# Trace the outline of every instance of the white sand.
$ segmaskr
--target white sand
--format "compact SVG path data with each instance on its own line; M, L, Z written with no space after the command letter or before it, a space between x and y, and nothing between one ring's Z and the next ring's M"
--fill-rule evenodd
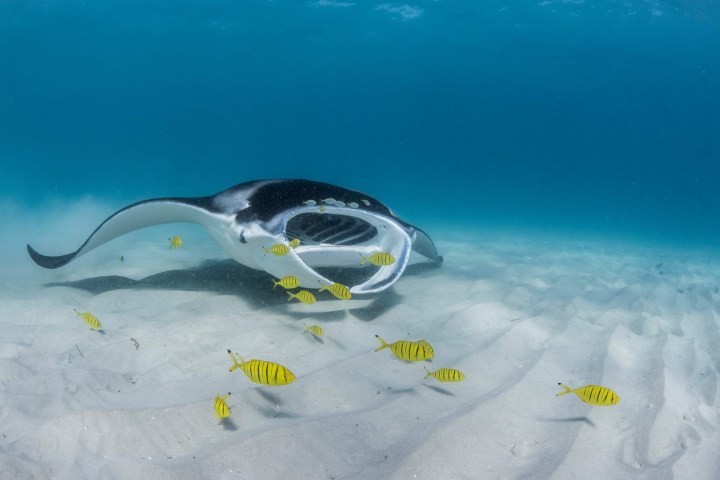
M442 268L404 276L389 293L352 303L321 302L321 307L287 306L285 292L272 290L271 279L251 274L246 285L236 285L234 265L221 262L199 279L181 271L149 278L143 288L113 288L98 294L66 286L44 287L45 282L72 281L114 275L137 280L163 272L192 269L205 260L225 257L200 228L165 226L142 231L108 244L60 270L46 271L17 256L0 292L0 478L134 478L171 479L274 478L512 479L517 478L720 479L720 448L718 376L720 365L720 259L705 252L636 247L525 236L500 237L478 233L462 243L460 232L439 232L426 225L446 260ZM427 368L456 367L466 374L465 382L450 384L424 379L423 364L401 362L387 350L375 353L377 333L388 341L425 338L434 346L436 358ZM297 382L283 387L255 386L240 370L230 373L227 347L246 357L280 362L297 374ZM623 400L615 407L590 407L573 395L556 397L559 381L575 386L597 383L612 388ZM219 425L213 414L213 397L230 391L231 421ZM89 329L72 309L90 310L103 322L104 334ZM36 236L31 239L40 252L64 253L70 248ZM326 332L323 343L302 332L304 322L320 324ZM180 232L186 244L179 250L168 250L166 237Z

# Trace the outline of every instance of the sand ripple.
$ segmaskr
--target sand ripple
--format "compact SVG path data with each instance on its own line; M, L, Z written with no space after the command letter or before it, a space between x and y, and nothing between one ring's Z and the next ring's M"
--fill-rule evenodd
M221 282L202 291L154 283L151 288L116 288L97 293L69 287L42 287L42 281L7 288L0 293L4 310L0 325L0 478L530 478L717 479L720 475L720 426L718 379L720 368L720 306L718 258L704 252L648 251L629 246L532 241L485 242L483 249L457 242L440 242L446 261L443 268L406 276L386 295L339 310L331 303L308 312L251 288L252 296ZM375 333L389 340L425 338L434 345L436 358L427 368L454 367L466 372L466 381L452 385L424 379L423 365L398 362L387 350L375 353ZM227 347L247 357L278 361L294 371L299 380L288 387L258 388L239 371L228 373ZM556 398L558 381L577 386L594 383L612 387L623 399L616 407L590 407L571 395ZM219 426L212 414L212 397L231 390L232 419ZM71 313L78 306L93 311L103 322L104 334L90 330ZM302 332L303 322L319 323L328 333L321 342Z

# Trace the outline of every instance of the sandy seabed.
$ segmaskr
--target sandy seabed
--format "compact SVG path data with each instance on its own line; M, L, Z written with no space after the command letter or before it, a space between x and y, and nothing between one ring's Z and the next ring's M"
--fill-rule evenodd
M202 231L184 231L184 247L170 251L166 238L179 230L165 226L117 239L60 270L48 271L27 263L26 274L5 278L0 291L0 478L265 479L412 479L720 479L720 447L718 375L720 368L720 261L717 253L538 237L464 235L460 230L434 236L445 262L441 268L409 271L392 289L374 297L342 302L322 293L316 305L289 304L268 275L230 262ZM228 347L244 357L274 361L292 369L298 380L285 387L256 386L239 370L229 373ZM388 341L427 339L436 351L432 362L405 363L386 350L376 352L376 333ZM622 399L615 407L592 407L573 395L557 397L559 381L575 387L594 383L612 388ZM448 366L465 372L464 382L444 383L425 378L424 365L431 370ZM230 392L231 418L219 423L213 414L214 395ZM103 332L90 330L72 310L91 311L102 322ZM319 324L327 333L320 341L302 330L305 324Z

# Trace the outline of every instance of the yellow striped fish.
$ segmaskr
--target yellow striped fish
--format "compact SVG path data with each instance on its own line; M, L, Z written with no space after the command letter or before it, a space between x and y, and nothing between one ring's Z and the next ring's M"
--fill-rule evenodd
M330 291L334 296L342 300L349 300L352 296L347 286L339 283L335 283L328 286L321 286L319 292L326 290Z
M311 292L304 290L302 290L295 294L291 292L287 292L289 296L288 301L294 298L298 299L301 302L307 304L312 304L316 302L315 296Z
M279 285L286 289L291 289L299 287L300 283L299 279L295 276L289 275L290 276L285 276L278 281L273 281L274 285L273 289Z
M289 241L288 246L292 248L295 248L300 245L301 241L301 240L297 238L293 238L293 239Z
M396 357L406 361L421 361L433 358L434 354L423 345L417 342L400 340L388 345L383 339L376 335L381 344L375 351L379 351L385 348L389 348Z
M324 336L324 331L321 326L315 325L308 325L310 326L306 326L304 330L305 332L309 332L314 335L318 337L320 337Z
M76 315L82 318L85 322L89 326L94 329L98 329L98 330L102 328L100 321L93 315L89 312L80 313L76 308L75 311Z
M430 357L428 358L433 358L434 356L434 349L426 340L422 339L417 341L417 343L424 346L425 347L427 352L429 352Z
M287 245L281 244L278 243L269 248L267 248L263 247L265 251L266 254L271 253L277 256L282 256L286 255L289 251L289 249Z
M393 264L395 262L395 258L391 254L384 252L377 252L368 257L366 257L361 254L362 260L359 265L362 265L367 262L369 262L376 266L385 266Z
M609 388L595 385L589 385L573 389L561 383L557 383L563 388L563 391L555 395L559 396L574 392L582 401L591 405L600 406L607 406L616 405L620 400L619 396Z
M458 382L464 380L464 374L460 371L455 369L443 368L439 369L434 372L430 372L427 368L424 369L427 373L425 379L431 376L435 378L441 382Z
M228 392L228 394L221 397L219 394L215 397L214 404L214 409L215 417L221 419L230 417L231 411L225 400L227 399L231 392Z
M279 364L268 361L252 359L245 363L239 355L234 355L228 348L228 353L233 361L230 371L231 372L238 368L244 371L251 381L265 385L273 386L286 385L295 381L296 377L289 369Z
M169 238L170 246L171 249L177 249L181 247L182 245L182 241L181 237L177 236L172 236L174 237Z

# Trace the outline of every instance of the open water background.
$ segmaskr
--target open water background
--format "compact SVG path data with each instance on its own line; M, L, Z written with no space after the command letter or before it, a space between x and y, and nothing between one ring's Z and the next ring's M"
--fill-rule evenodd
M94 200L118 208L126 203L152 197L206 195L250 179L303 177L341 184L376 196L414 224L445 223L483 228L524 228L690 245L716 246L720 240L720 1L427 1L410 3L259 1L0 1L0 193L7 220L45 210L50 203Z

